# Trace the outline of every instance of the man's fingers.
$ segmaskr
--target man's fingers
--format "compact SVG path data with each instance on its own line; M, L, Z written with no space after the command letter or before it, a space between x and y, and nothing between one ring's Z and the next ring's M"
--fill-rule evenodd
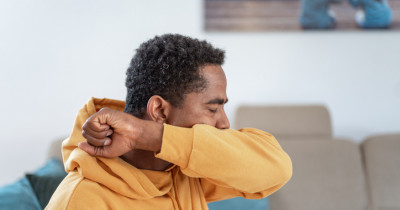
M109 129L104 131L95 131L87 127L86 127L82 129L82 134L85 133L86 133L86 134L98 139L102 139L107 137L113 134L113 129Z
M90 145L95 146L106 146L111 144L111 139L108 137L100 138L96 138L90 135L84 131L82 131L82 134L83 136L87 141Z

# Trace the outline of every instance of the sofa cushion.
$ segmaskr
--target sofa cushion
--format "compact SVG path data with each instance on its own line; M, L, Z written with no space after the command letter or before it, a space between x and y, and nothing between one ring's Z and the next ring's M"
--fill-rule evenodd
M302 140L304 141L290 140L280 141L281 146L288 153L292 160L293 166L293 175L290 181L278 191L269 197L270 207L271 210L338 210L366 210L367 206L367 200L364 174L359 147L356 143L346 140L341 140L323 141L316 139L314 140Z
M369 192L370 200L370 209L377 210L400 210L400 134L395 134L391 135L384 135L369 137L363 142L362 147L367 177L367 183L370 193Z

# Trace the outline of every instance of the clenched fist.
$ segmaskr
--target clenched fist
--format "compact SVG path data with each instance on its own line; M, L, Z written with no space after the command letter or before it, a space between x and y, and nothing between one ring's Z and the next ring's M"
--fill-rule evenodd
M82 135L86 138L87 142L83 142L78 145L81 149L94 156L98 156L111 158L120 156L134 149L139 149L157 152L160 151L162 141L163 125L152 121L144 120L137 118L132 115L119 111L108 108L104 108L88 118L82 128Z

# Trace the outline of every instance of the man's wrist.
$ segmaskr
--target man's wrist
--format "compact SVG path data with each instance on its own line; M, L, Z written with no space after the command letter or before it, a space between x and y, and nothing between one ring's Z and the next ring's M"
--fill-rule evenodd
M138 137L136 141L135 149L148 150L146 151L160 152L161 148L163 135L164 125L153 121L144 120L139 124L141 125L138 132L139 133Z

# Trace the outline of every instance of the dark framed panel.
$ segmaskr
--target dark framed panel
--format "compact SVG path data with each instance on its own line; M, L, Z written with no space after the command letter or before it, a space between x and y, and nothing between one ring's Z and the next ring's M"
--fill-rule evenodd
M204 20L204 30L209 32L216 31L296 31L303 30L300 26L299 22L300 6L300 0L204 0ZM358 27L354 17L356 10L345 0L339 3L331 4L331 9L336 13L336 26L333 30L365 30ZM400 0L387 0L392 10L393 19L392 24L389 30L400 30Z

